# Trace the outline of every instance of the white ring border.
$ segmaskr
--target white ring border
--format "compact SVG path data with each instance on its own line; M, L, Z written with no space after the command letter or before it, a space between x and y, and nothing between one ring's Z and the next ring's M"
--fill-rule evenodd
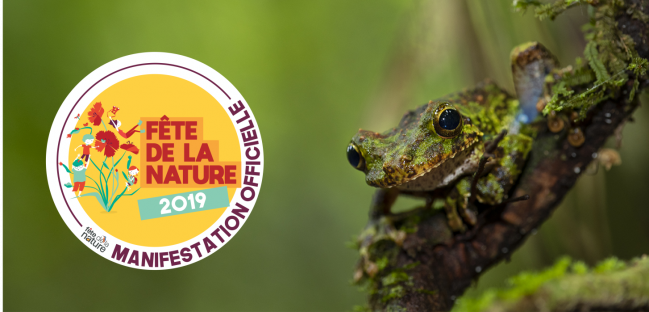
M51 128L47 144L46 165L47 177L51 195L60 215L68 227L84 245L108 260L128 267L149 270L164 270L183 267L201 260L219 250L235 236L249 217L257 200L263 177L263 148L259 127L252 111L243 97L229 81L215 70L203 63L188 57L172 53L158 52L144 52L125 56L114 60L101 66L82 79L67 96L58 111ZM135 245L116 238L99 227L84 211L77 199L72 199L67 202L83 226L79 225L70 212L59 187L64 189L57 177L58 166L56 154L59 140L61 140L60 158L67 160L70 142L66 145L63 136L66 132L62 128L68 116L82 115L92 100L109 87L125 79L146 74L165 74L185 79L199 86L212 95L223 107L235 127L240 143L242 172L245 165L245 148L243 144L242 135L236 125L236 119L226 108L240 100L248 111L256 129L259 142L256 146L260 152L260 157L255 160L261 163L258 167L260 174L257 187L252 187L255 191L254 199L246 202L241 199L241 188L237 189L230 205L219 219L204 232L185 242L163 247L151 247ZM192 260L188 262L181 261L181 265L171 266L170 262L164 267L142 267L115 260L111 258L116 242L124 248L147 252L167 252L187 247L199 241L202 254L199 258L192 248ZM237 201L250 210L240 222L239 228L231 232L231 236L222 235L224 243L211 236L212 240L218 247L206 255L202 240L224 223ZM109 246L103 254L80 237L86 227L90 227L99 235L104 235L108 238ZM188 70L166 65L146 65L123 69L127 67L146 63L165 63L184 67L199 73L213 81L231 97L230 99L218 88L204 78ZM123 70L113 74L92 87L96 82L119 69ZM78 98L79 103L70 114ZM82 94L91 87L90 91L84 95Z

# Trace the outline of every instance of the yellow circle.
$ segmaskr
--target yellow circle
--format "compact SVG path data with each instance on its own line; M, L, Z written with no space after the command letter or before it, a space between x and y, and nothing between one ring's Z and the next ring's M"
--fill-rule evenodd
M75 127L82 130L70 137L69 165L73 162L79 154L83 154L83 136L91 131L82 127L91 127L95 136L100 131L111 131L119 141L119 145L129 143L139 148L138 154L122 148L118 149L113 157L107 157L95 148L90 148L90 157L92 161L86 172L87 179L83 193L88 194L96 191L90 188L102 183L99 167L103 169L105 176L116 174L120 177L119 182L109 186L109 192L115 197L127 189L109 212L104 209L98 199L92 196L79 197L79 202L89 217L106 232L119 239L132 244L151 247L169 246L187 241L205 231L221 217L225 208L216 209L145 220L141 220L137 200L203 189L206 187L188 188L157 188L142 187L144 176L136 175L138 182L128 188L123 173L127 172L126 164L128 156L132 157L131 165L140 168L141 158L143 154L141 127L136 127L139 120L167 116L173 118L203 118L203 140L218 140L218 160L226 162L237 162L239 169L241 160L238 137L234 126L225 110L215 98L202 88L186 80L173 76L154 74L148 74L123 80L106 89L93 100L79 117ZM88 113L101 111L93 108L100 102L103 110L101 118L103 122L95 126ZM124 137L110 123L110 118L120 121L119 130L123 131ZM229 199L232 200L236 188L228 186ZM70 198L76 195L68 188L65 195ZM108 178L109 184L116 179ZM102 167L105 160L107 167ZM108 167L114 168L109 173ZM135 194L126 196L136 190Z

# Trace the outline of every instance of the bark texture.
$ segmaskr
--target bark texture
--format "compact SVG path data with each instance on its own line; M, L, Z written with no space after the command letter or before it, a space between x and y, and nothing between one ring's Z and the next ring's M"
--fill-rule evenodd
M366 267L357 277L368 271L376 288L370 291L369 306L371 310L443 311L452 309L455 300L487 269L511 255L551 214L610 137L628 120L638 104L637 96L629 102L629 96L636 77L630 74L630 78L615 95L590 108L585 119L579 123L586 139L581 147L573 147L567 140L567 129L559 133L550 132L545 122L537 123L538 134L524 170L517 184L509 194L511 198L530 194L530 200L490 207L482 206L477 225L463 234L453 234L447 226L444 215L426 210L415 210L405 219L394 224L394 228L411 228L404 237L397 237L394 241L384 240L370 250L362 251L375 267ZM640 57L649 58L649 28L646 22L629 14L629 10L637 10L649 14L649 0L628 0L624 2L625 10L619 10L615 17L619 31L630 36ZM375 197L368 227L380 222L375 214L385 206L389 206L394 199L389 190L380 190ZM640 89L647 87L647 80L641 80ZM380 260L387 256L391 260L387 262Z

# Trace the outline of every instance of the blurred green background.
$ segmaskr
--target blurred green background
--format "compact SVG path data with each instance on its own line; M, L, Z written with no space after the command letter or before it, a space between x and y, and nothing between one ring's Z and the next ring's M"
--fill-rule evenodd
M513 91L508 62L510 48L528 40L538 40L554 51L563 65L571 64L584 48L580 26L589 19L585 7L573 9L553 22L535 20L531 14L512 13L510 1L405 1L333 0L311 1L5 1L4 13L4 309L12 311L54 310L69 311L343 311L365 302L365 295L349 284L357 255L344 244L363 229L373 188L365 185L362 175L348 165L344 152L349 139L360 128L382 131L396 124L404 112L437 97L468 87L488 76ZM168 271L141 271L119 266L96 255L72 235L54 208L44 172L46 143L51 123L64 98L83 77L103 64L121 56L146 51L174 52L202 61L224 75L238 88L254 111L264 139L266 169L259 200L243 230L217 254L190 266ZM626 259L649 251L649 211L645 196L649 186L649 148L646 136L649 132L649 111L642 106L624 131L621 152L623 166L582 178L554 214L510 260L488 271L468 293L474 295L487 287L504 285L505 278L522 270L543 268L565 253L590 264L611 254ZM397 209L406 209L420 203L411 199L399 199Z

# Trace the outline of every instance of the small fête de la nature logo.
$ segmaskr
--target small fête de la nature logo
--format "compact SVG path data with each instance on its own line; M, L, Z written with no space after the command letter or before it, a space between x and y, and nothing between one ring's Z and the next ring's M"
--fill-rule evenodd
M260 131L251 109L234 86L212 68L191 58L169 53L150 52L126 56L107 63L84 78L69 94L58 111L49 135L46 158L48 183L56 207L69 229L92 250L111 261L133 268L159 270L181 267L198 261L216 252L237 233L248 218L258 197L263 173L263 151Z
M93 247L97 249L98 251L103 253L109 245L106 235L99 235L94 232L92 228L87 227L81 234L81 238L85 240L89 244Z

